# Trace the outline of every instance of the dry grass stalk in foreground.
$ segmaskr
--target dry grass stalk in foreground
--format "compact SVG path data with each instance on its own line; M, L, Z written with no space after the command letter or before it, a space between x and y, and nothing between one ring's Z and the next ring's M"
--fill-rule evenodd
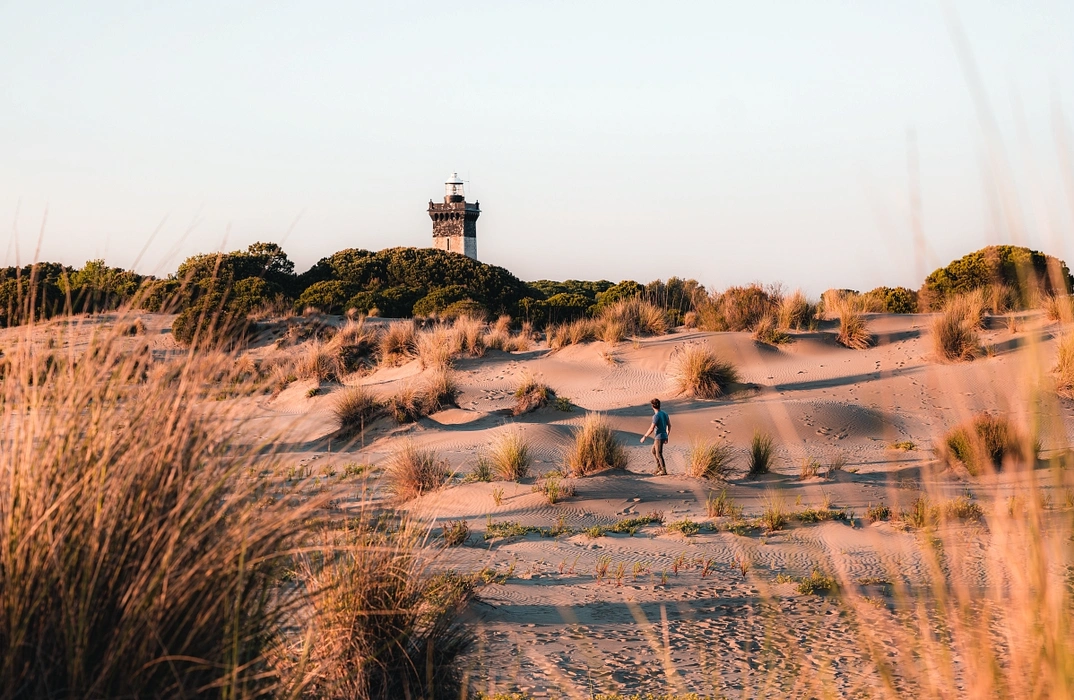
M938 356L947 361L965 361L974 359L980 352L980 345L978 333L983 317L983 304L978 295L965 295L950 299L945 305L941 313L933 322L931 327L934 348Z
M472 643L472 635L460 622L460 612L472 595L475 579L451 574L435 574L423 549L425 531L405 523L390 531L365 525L341 533L325 534L324 557L306 558L298 571L312 602L307 622L311 643L290 653L287 672L292 678L291 686L298 697L371 699L412 697L434 700L455 700L465 694L460 657ZM452 531L464 539L469 533L464 521Z
M733 456L733 448L727 443L723 441L717 442L703 439L699 439L692 443L687 454L687 467L689 475L696 478L717 479L725 479L730 475Z
M588 413L584 419L581 426L575 430L573 442L564 455L565 465L574 476L582 476L606 469L623 469L627 463L627 456L623 447L617 439L607 419L600 413Z
M495 441L488 453L488 457L494 469L501 480L512 481L517 481L526 477L529 471L531 460L529 445L523 434L517 430L501 434Z
M116 338L97 336L84 356L49 371L48 381L30 385L28 369L39 362L29 352L31 325L16 347L5 349L10 368L0 388L4 411L0 427L0 650L0 698L109 697L252 696L270 690L277 679L264 654L297 599L276 587L277 566L285 552L297 544L309 507L259 499L260 483L247 475L272 463L259 447L232 442L241 417L206 413L202 400L207 387L228 379L235 360L229 355L186 355L167 372L146 371L147 360L121 352Z
M1059 339L1057 346L1057 353L1056 364L1053 371L1056 379L1056 389L1059 394L1068 398L1074 398L1074 333L1068 333Z
M438 489L446 483L451 475L446 462L433 450L419 448L412 443L407 443L404 447L392 455L389 461L387 472L388 489L401 500L410 500L425 493Z
M715 353L703 346L692 345L685 347L674 361L671 374L676 389L679 394L705 399L714 399L723 396L738 379L738 374L734 365L717 357Z
M1024 465L1036 458L1037 448L1005 418L982 414L964 424L960 425L948 432L939 451L948 464L960 463L974 476L993 471L999 471L1009 463Z

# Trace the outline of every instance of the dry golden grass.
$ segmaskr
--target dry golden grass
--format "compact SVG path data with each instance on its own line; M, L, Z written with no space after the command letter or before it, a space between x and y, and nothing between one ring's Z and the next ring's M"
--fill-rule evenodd
M361 431L381 413L383 407L377 397L367 388L363 386L345 387L339 391L333 403L333 412L336 419L337 427L340 433L350 435Z
M565 467L575 476L583 476L607 469L620 469L625 468L627 461L626 451L616 437L606 417L598 413L588 413L583 420L582 425L574 431L574 439L564 456Z
M327 555L303 559L298 573L311 602L306 613L308 640L298 657L285 660L290 682L284 697L378 699L385 698L458 698L466 694L460 657L472 643L472 633L460 623L459 614L473 593L475 578L435 572L431 558L421 552L428 532L409 523L392 529L362 524L374 518L358 518L358 528L324 534L321 548Z
M838 316L839 324L839 329L836 340L845 347L860 350L870 348L875 342L862 312L856 309L854 304L845 301L835 304L834 313Z
M417 329L415 323L411 320L392 322L380 337L379 348L379 355L381 363L388 365L400 364L413 358L417 352Z
M452 407L457 407L457 400L460 390L452 372L447 369L440 369L432 372L426 382L424 392L424 404L426 413L429 414Z
M395 496L404 501L410 500L428 492L438 489L446 484L451 474L445 461L433 450L419 448L412 443L408 443L390 457L386 473L388 488Z
M623 321L616 319L606 319L600 325L599 334L600 340L608 344L614 345L622 341L626 336L626 325Z
M688 450L686 460L688 473L694 478L717 479L726 479L731 471L733 456L733 449L726 441L714 441L703 439L698 439L693 442Z
M934 319L931 326L934 350L939 357L946 361L963 361L972 360L980 354L981 350L978 331L983 321L983 305L978 294L951 298L945 305L939 316Z
M456 338L456 344L460 352L468 353L472 357L482 357L485 353L486 348L485 341L485 324L482 320L468 316L459 316L454 322L452 328Z
M1059 394L1068 398L1074 398L1074 333L1068 333L1059 339L1057 346L1056 364L1053 369L1056 381L1056 389Z
M286 552L301 544L304 522L312 506L269 502L261 497L263 482L245 475L274 465L271 445L239 443L244 419L218 404L212 417L204 410L205 388L230 380L235 358L227 354L184 355L165 372L147 371L148 357L123 351L117 337L99 334L78 361L54 365L44 382L27 381L40 371L29 351L31 326L26 337L4 351L9 367L0 388L0 537L0 679L0 698L107 697L192 697L210 687L217 696L248 696L270 692L282 680L267 660L268 648L290 618L298 599L277 587L278 566Z
M529 443L521 432L516 430L503 433L494 441L488 453L488 458L495 472L501 480L512 481L517 481L526 477L532 460L530 453Z
M599 317L595 322L598 327L605 327L611 324L613 328L622 327L624 336L657 335L664 335L670 326L667 314L664 310L654 304L639 298L632 298L620 300L602 310ZM600 336L604 335L605 329L601 328L595 332Z
M422 368L445 369L451 366L453 358L461 351L460 336L453 330L442 325L438 325L430 330L419 332L416 337L416 353Z
M738 374L734 365L719 358L714 352L703 346L692 345L684 348L673 361L671 375L677 393L703 399L713 399L723 397L738 380Z
M780 328L777 321L774 316L766 315L762 320L757 323L752 334L753 339L761 343L774 346L789 343L792 339L785 331Z
M779 302L776 314L778 328L788 330L799 330L808 329L814 325L817 311L817 306L809 301L799 289L792 293L781 298Z
M1022 434L1005 418L982 414L964 424L957 426L947 433L938 451L948 464L960 463L973 476L989 472L999 471L1006 466L1017 465L1023 466L1035 460L1037 448L1026 436Z
M337 354L331 347L324 343L316 340L309 342L296 361L294 367L294 374L301 379L313 379L320 382L338 380L342 373Z
M1057 321L1066 324L1074 322L1074 297L1067 295L1047 295L1043 297L1042 306L1049 321Z
M546 406L556 398L555 392L549 387L539 382L531 375L526 375L515 392L515 404L511 412L516 416L525 414Z

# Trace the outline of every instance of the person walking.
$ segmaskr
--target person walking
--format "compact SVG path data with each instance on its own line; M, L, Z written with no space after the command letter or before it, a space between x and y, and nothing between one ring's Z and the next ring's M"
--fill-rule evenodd
M656 461L656 475L667 475L663 453L663 449L669 438L671 427L669 415L661 409L661 401L655 397L650 403L654 412L652 423L647 431L641 438L642 444L648 436L653 435L654 441L652 452Z

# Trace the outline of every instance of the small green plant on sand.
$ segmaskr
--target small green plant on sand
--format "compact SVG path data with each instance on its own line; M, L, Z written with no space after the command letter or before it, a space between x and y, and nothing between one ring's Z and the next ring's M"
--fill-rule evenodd
M700 525L687 517L682 520L667 524L666 527L669 532L677 532L686 537L697 535L700 531Z
M468 540L470 532L467 522L463 520L457 520L445 525L443 528L442 536L447 546L458 546L463 544Z

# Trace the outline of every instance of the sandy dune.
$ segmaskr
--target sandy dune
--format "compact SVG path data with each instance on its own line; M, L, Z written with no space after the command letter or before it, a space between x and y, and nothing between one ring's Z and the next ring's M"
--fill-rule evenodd
M933 494L972 494L985 508L1034 484L1050 491L1057 513L1063 508L1065 476L1047 468L985 480L936 467L932 447L945 430L981 411L999 412L1024 425L1034 405L1042 410L1042 458L1067 451L1074 438L1074 403L1064 400L1034 401L1053 361L1057 325L1028 313L1013 334L1000 322L982 335L990 355L964 364L943 364L933 356L926 315L874 316L869 320L879 344L862 352L838 346L832 328L794 334L792 343L777 348L758 344L746 334L685 332L609 345L598 341L552 352L543 346L517 353L490 351L482 358L462 358L454 366L462 392L456 407L402 427L381 419L354 445L335 440L331 405L340 386L298 380L277 396L248 397L251 438L281 436L285 462L307 470L313 477L350 462L381 464L407 440L437 450L461 476L453 485L405 505L413 515L433 522L467 520L472 532L467 545L442 551L437 565L462 570L490 568L512 573L506 582L485 586L472 613L481 641L471 656L480 687L524 690L538 697L588 697L591 689L642 691L694 690L752 697L807 696L827 690L839 696L866 695L880 683L875 654L909 662L908 651L878 632L870 655L860 642L869 609L850 616L834 597L801 593L779 577L802 577L820 569L888 605L894 588L926 585L931 576L920 533L890 522L871 523L863 516L871 503L906 509L924 488ZM748 517L761 514L764 498L778 491L791 512L824 504L851 511L851 522L792 523L779 533L708 531L687 537L652 524L633 534L529 536L484 540L488 520L548 528L559 521L577 531L656 511L671 521L709 522L705 500L724 487ZM553 506L532 489L533 477L559 466L562 450L587 411L605 412L629 452L629 468L576 480L577 495ZM668 366L687 344L705 344L737 364L743 386L724 400L700 401L672 395ZM500 433L520 429L530 443L535 464L524 482L463 483L461 479ZM949 537L965 546L951 580L982 589L994 584L990 567L976 564L993 544L986 521L944 526ZM726 439L736 448L738 474L724 485L685 477L686 447L700 437ZM653 477L649 445L637 442L650 423L649 398L662 397L673 422L666 477ZM514 419L510 414L515 388L531 374L574 403L572 413L546 408ZM418 362L344 379L387 396L422 379ZM757 429L774 435L777 446L775 474L747 480L743 452ZM146 342L160 356L179 352L166 332L168 318L147 316ZM805 457L824 463L845 456L845 471L832 478L798 479L798 463ZM609 556L611 575L598 582L594 569ZM343 509L354 506L358 488L344 488ZM270 344L251 353L264 358L277 351ZM911 451L892 448L902 440L915 443Z

